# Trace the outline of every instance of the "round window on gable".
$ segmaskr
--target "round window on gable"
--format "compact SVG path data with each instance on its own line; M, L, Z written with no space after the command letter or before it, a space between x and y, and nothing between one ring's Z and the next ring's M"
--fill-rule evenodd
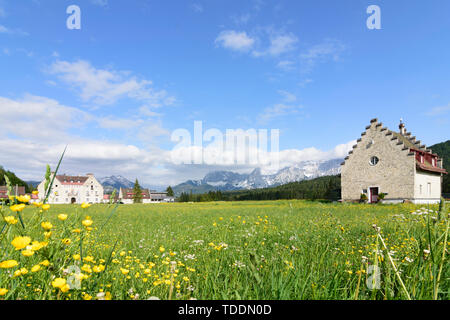
M372 156L370 159L370 164L371 166L375 166L379 161L379 158L375 156Z

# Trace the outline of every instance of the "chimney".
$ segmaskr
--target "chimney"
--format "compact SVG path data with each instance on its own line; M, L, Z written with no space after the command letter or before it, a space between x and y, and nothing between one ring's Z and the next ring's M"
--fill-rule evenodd
M402 118L400 120L399 129L399 133L402 135L406 135L406 129L404 124Z

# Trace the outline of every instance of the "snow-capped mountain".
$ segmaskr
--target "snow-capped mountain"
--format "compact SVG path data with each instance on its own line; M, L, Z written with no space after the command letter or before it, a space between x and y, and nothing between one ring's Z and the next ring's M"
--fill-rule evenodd
M116 176L114 176L98 178L98 181L103 185L105 193L109 193L113 191L113 189L117 189L118 190L121 188L133 188L134 184L134 183L124 177L120 175Z
M176 186L173 189L175 193L188 192L198 193L205 192L212 190L223 190L221 191L262 188L280 185L292 182L315 178L321 176L336 175L340 173L340 164L343 159L333 159L325 161L307 161L301 162L293 166L283 168L274 174L264 175L259 168L254 169L250 174L241 174L229 171L216 171L209 173L201 180L190 180Z

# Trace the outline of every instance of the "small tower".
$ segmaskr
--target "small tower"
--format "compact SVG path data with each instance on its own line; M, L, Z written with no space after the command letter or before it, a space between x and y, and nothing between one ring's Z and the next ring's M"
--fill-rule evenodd
M406 135L406 129L402 118L400 118L399 131L400 134L402 135Z

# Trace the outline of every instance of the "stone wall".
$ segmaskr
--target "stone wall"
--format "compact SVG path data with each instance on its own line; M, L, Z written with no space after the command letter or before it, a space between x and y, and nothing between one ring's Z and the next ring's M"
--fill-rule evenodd
M392 133L374 118L360 138L341 167L341 173L342 199L346 201L359 200L363 190L367 190L367 196L369 197L368 191L369 187L379 187L379 192L387 194L385 200L406 199L414 199L415 158L403 144L393 137ZM371 166L370 161L372 156L378 157L379 161L376 165Z

